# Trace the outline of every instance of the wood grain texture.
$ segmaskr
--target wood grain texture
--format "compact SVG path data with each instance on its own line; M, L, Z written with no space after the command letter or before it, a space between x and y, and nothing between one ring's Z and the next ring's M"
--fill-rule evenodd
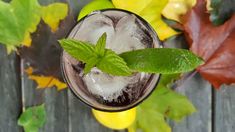
M107 128L98 123L93 116L91 112L91 108L86 105L79 100L71 91L68 92L69 104L69 132L113 132L113 130Z
M176 122L170 122L173 132L211 132L212 130L211 113L212 103L211 105L212 98L211 100L212 94L211 85L206 81L200 77L197 73L194 77L189 80L187 80L184 84L177 88L175 90L187 96L192 102L197 109L197 112L196 112L190 116L187 117L182 121L178 123Z
M235 86L222 86L220 90L215 90L214 95L214 116L214 132L234 132L235 130Z
M20 76L20 69L19 60L18 56L14 53L7 55L6 50L4 46L0 44L0 62L1 60L0 67L0 132L18 132L23 131L21 127L17 125L17 120L21 112L21 97Z
M23 72L25 64L22 60L23 65L22 68L22 93L23 107L26 108L32 106L38 105L44 103L45 103L46 108L47 120L43 128L40 129L41 132L64 132L68 131L68 116L67 97L67 90L57 91L56 88L38 89L36 83L33 81L28 79L28 76Z

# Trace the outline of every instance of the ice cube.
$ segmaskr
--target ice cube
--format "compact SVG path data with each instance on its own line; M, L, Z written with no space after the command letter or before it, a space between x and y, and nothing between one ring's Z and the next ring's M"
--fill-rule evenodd
M74 38L78 39L78 40L91 42L92 44L96 44L97 41L100 36L105 32L108 34L107 40L110 40L114 33L113 23L112 20L103 14L99 12L94 13L96 14L91 14L90 16L85 18L81 23L80 27L76 27L79 28L73 37Z

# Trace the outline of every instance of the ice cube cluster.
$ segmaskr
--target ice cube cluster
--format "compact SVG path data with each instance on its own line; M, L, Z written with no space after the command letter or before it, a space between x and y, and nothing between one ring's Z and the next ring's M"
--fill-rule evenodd
M144 23L141 19L134 15L126 12L115 11L111 10L105 11L98 11L94 12L80 21L70 34L69 37L74 39L91 42L91 43L95 44L100 36L105 32L107 33L106 49L107 48L111 49L117 53L122 53L122 52L160 46L155 41L156 37L152 30L148 27L147 23ZM80 73L85 86L88 91L96 97L102 98L98 100L104 100L100 103L114 102L122 104L127 101L130 103L137 99L145 92L143 87L147 84L149 79L151 75L146 73L137 73L132 76L128 77L120 76L114 76L104 73L97 68L93 68L89 74L85 75Z

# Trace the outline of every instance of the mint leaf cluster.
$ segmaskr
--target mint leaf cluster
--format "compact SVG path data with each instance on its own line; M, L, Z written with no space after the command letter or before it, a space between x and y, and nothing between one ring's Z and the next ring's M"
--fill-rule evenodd
M106 73L118 76L130 76L134 72L158 73L165 74L173 74L191 71L201 64L203 64L203 60L191 52L187 50L181 49L159 48L149 48L137 50L133 51L125 52L119 55L113 51L105 48L107 35L105 32L97 41L96 46L90 43L72 39L64 39L59 41L64 50L71 55L71 56L84 63L86 63L84 70L85 74L89 73L92 68L96 67Z
M128 76L132 74L131 70L127 65L125 61L113 51L105 48L107 35L105 32L98 40L96 44L97 45L90 44L89 42L85 42L71 39L64 39L59 41L61 45L67 53L68 53L73 57L82 62L85 63L84 73L86 74L90 72L91 68L95 67L95 66L104 72L110 74L120 76Z

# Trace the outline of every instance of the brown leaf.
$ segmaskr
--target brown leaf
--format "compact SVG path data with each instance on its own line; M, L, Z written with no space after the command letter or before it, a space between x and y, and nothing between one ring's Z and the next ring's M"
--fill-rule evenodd
M59 27L57 31L54 33L51 31L50 27L46 25L42 20L40 24L39 24L36 32L31 35L32 37L32 45L29 47L25 47L27 46L22 47L18 50L20 55L25 61L27 65L27 68L32 68L30 72L27 69L29 77L29 78L37 82L38 86L38 88L46 88L54 86L56 86L58 90L65 88L67 86L63 83L64 81L62 75L60 64L60 58L62 49L57 41L62 38L65 38L67 34L68 34L75 24L76 22L75 18L71 15L71 14L66 17L66 19L61 22Z
M198 0L196 6L189 11L184 17L184 23L183 21L185 31L190 45L190 50L201 57L205 60L205 64L197 68L197 71L216 88L219 88L223 84L230 84L235 83L235 14L226 22L220 26L213 26L209 19L209 14L206 9L206 0Z

